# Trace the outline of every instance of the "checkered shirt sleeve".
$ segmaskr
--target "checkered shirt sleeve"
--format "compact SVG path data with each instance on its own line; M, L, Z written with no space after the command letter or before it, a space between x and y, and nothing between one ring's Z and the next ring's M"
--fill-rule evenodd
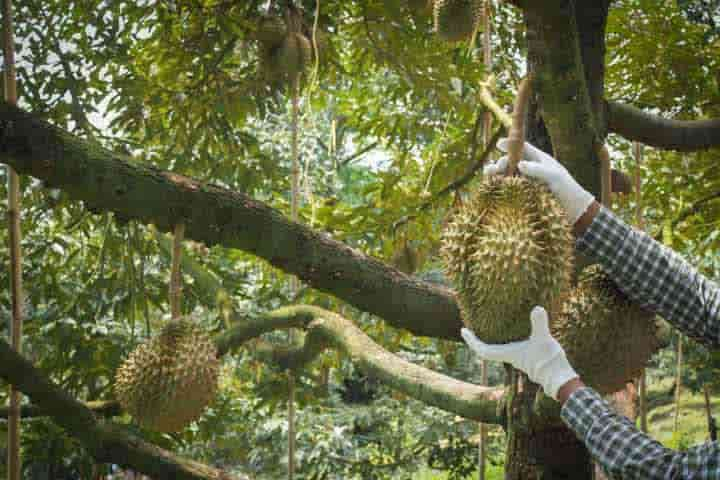
M573 392L563 406L561 412L561 418L586 445L590 453L610 478L628 480L673 480L686 479L701 480L720 479L720 445L716 442L709 442L689 449L683 452L677 452L666 448L656 441L641 432L625 417L613 412L609 405L592 388L584 387Z
M656 241L643 232L633 229L605 208L601 206L593 221L576 243L577 250L598 261L615 281L621 290L640 305L660 315L690 337L711 347L720 347L720 289L716 284L701 275L676 253Z

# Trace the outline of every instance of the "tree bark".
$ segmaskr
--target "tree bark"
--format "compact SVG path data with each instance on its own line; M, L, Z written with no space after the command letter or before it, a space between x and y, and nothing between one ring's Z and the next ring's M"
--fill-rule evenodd
M527 3L524 10L528 44L528 68L535 76L534 86L536 95L528 117L528 139L539 148L551 153L563 164L585 189L598 196L600 192L601 179L598 147L602 145L605 132L603 107L605 29L608 7L608 1L591 1L553 0L549 2ZM560 420L557 403L537 393L537 387L526 381L521 383L514 393L511 389L507 394L510 411L507 416L508 446L506 480L521 480L535 478L546 480L591 480L593 473L592 463L587 449Z
M696 151L715 147L720 145L720 119L685 121L666 119L643 111L635 107L616 102L608 101L606 106L609 131L620 135L627 139L640 142L657 148L681 151Z
M170 232L175 224L185 223L186 237L211 246L217 244L246 251L299 278L313 287L336 296L361 309L384 318L393 326L406 329L416 335L458 340L462 325L459 309L453 294L449 290L413 279L380 261L331 238L327 235L290 221L278 211L245 195L216 186L204 184L178 174L162 171L131 162L129 158L109 151L95 144L83 141L4 102L0 107L0 160L16 169L19 173L31 175L67 192L72 198L84 201L89 209L115 212L117 217L155 224L160 231Z

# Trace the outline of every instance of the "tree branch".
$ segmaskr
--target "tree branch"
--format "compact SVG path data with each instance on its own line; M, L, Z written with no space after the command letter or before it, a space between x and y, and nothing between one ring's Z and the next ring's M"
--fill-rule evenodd
M610 132L618 134L627 139L640 142L657 148L681 151L695 151L720 146L720 119L689 121L683 121L667 119L645 112L635 107L607 100L607 113Z
M300 369L328 348L335 348L350 356L364 372L376 378L388 386L422 402L465 417L485 423L503 424L497 407L504 394L504 388L485 387L463 382L407 361L389 352L376 343L352 322L335 313L314 306L301 305L282 308L246 321L216 339L219 352L225 353L262 334L276 329L305 327L307 332L303 344L295 348L263 346L262 356L286 368Z
M458 340L462 325L459 308L451 292L446 289L419 281L326 235L289 220L278 211L241 193L202 183L184 176L132 163L128 157L107 150L94 143L83 141L52 125L6 103L0 103L0 145L1 161L10 165L17 171L43 180L51 187L62 189L75 199L83 200L90 210L115 212L118 217L155 224L159 230L169 232L176 223L186 224L186 237L211 246L217 244L246 251L266 260L274 266L294 275L313 287L336 296L361 309L386 319L395 327L406 329L416 335Z
M352 322L332 312L314 306L300 305L281 308L255 317L242 319L231 329L217 336L215 340L219 356L225 355L265 333L280 329L303 328L307 331L303 344L294 348L272 347L266 342L260 352L261 356L283 368L301 369L328 348L337 349L351 357L363 371L394 389L425 403L483 423L503 424L497 407L504 394L504 388L480 386L458 380L409 362L387 351L375 342ZM60 425L83 441L77 431L81 428L99 428L93 412L109 415L120 413L116 402L98 402L83 404L69 397L26 361L10 350L4 340L0 345L0 362L10 355L2 349L7 349L16 357L0 365L0 376L16 386L30 397L35 405L26 407L26 416L50 415ZM42 384L43 396L32 395L36 384ZM77 420L65 421L57 415L73 415ZM27 377L19 378L14 370L24 361L20 374ZM65 399L57 400L58 395Z
M137 471L158 479L197 480L247 480L247 477L232 476L221 471L190 460L184 459L128 433L118 425L98 421L93 412L80 402L71 397L24 358L12 349L5 340L0 340L0 377L13 385L30 398L37 407L52 417L55 422L78 440L98 462L114 463Z

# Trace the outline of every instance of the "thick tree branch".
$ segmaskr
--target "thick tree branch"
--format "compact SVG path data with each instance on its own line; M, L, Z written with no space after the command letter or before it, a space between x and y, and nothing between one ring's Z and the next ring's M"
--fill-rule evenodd
M353 323L337 314L317 307L301 305L283 308L252 319L248 319L217 339L219 352L227 352L265 332L281 328L306 327L307 333L303 344L293 349L282 347L270 348L263 346L262 355L285 368L300 369L327 348L335 348L349 355L363 371L379 380L388 386L422 402L465 417L485 423L502 424L497 406L504 393L504 388L485 387L463 382L404 360L382 348Z
M119 426L98 421L93 412L83 404L74 399L52 382L29 362L10 347L6 341L0 339L0 377L13 385L30 398L37 407L51 416L56 423L80 441L92 456L99 462L111 462L148 475L155 479L199 480L246 479L246 477L232 476L221 471L196 462L179 457L128 433Z
M720 119L685 121L666 119L659 116L647 113L635 107L615 102L607 101L608 128L610 132L618 134L627 139L640 142L657 148L681 151L697 151L720 146Z
M115 401L93 401L84 403L85 408L92 411L96 415L107 417L111 417L119 415L123 412L119 403ZM23 405L21 407L20 414L21 418L30 418L48 416L49 413L36 405ZM0 422L7 418L9 411L9 407L0 407Z
M296 347L273 346L266 341L254 351L263 359L269 361L284 369L300 370L327 348L337 349L348 355L363 370L392 388L427 404L485 423L502 424L503 420L499 413L498 405L504 394L504 388L485 387L463 382L409 362L385 350L350 321L332 312L313 306L300 305L281 308L258 316L235 319L235 326L217 336L215 342L220 356L230 353L263 334L280 329L298 328L307 331L303 343ZM116 402L104 402L102 411L99 404L85 404L69 399L77 411L92 415L91 410L104 414L120 413ZM31 396L35 406L28 407L25 413L29 416L49 415L54 418L63 411L49 410L45 405ZM5 370L5 365L0 365L0 378L5 378L12 383L16 381ZM58 420L59 424L75 435L73 431Z
M111 211L120 217L154 224L162 231L170 231L177 222L186 224L186 237L210 245L217 244L246 251L266 260L273 265L298 277L313 287L334 295L364 310L386 319L395 327L404 328L417 335L458 340L462 325L459 308L451 291L416 280L385 264L323 234L288 220L278 211L241 193L202 183L180 175L133 163L126 157L75 137L4 102L0 107L0 159L20 172L43 180L51 187L60 188L76 199L83 200L90 209Z

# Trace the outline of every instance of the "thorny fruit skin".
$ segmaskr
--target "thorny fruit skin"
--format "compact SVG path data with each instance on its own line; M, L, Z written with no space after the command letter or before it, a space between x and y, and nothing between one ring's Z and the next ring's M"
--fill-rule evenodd
M445 41L454 42L470 39L478 26L484 13L483 0L434 0L433 7L435 30L439 37Z
M569 288L570 273L573 266L573 238L564 212L547 187L525 177L503 177L493 176L485 179L472 194L470 199L452 214L443 236L441 254L445 261L447 272L454 282L464 323L482 340L488 343L506 343L526 339L530 334L530 311L537 305L545 306L551 316L558 311Z
M657 328L654 315L629 300L597 265L582 271L577 285L572 291L551 327L553 335L563 347L570 362L586 384L605 394L615 392L625 388L625 384L640 374L650 358L658 350Z
M141 345L132 352L116 372L115 394L122 407L145 427L162 432L172 432L180 430L199 417L217 393L219 362L215 345L211 338L189 319L182 318L168 323L158 336Z

